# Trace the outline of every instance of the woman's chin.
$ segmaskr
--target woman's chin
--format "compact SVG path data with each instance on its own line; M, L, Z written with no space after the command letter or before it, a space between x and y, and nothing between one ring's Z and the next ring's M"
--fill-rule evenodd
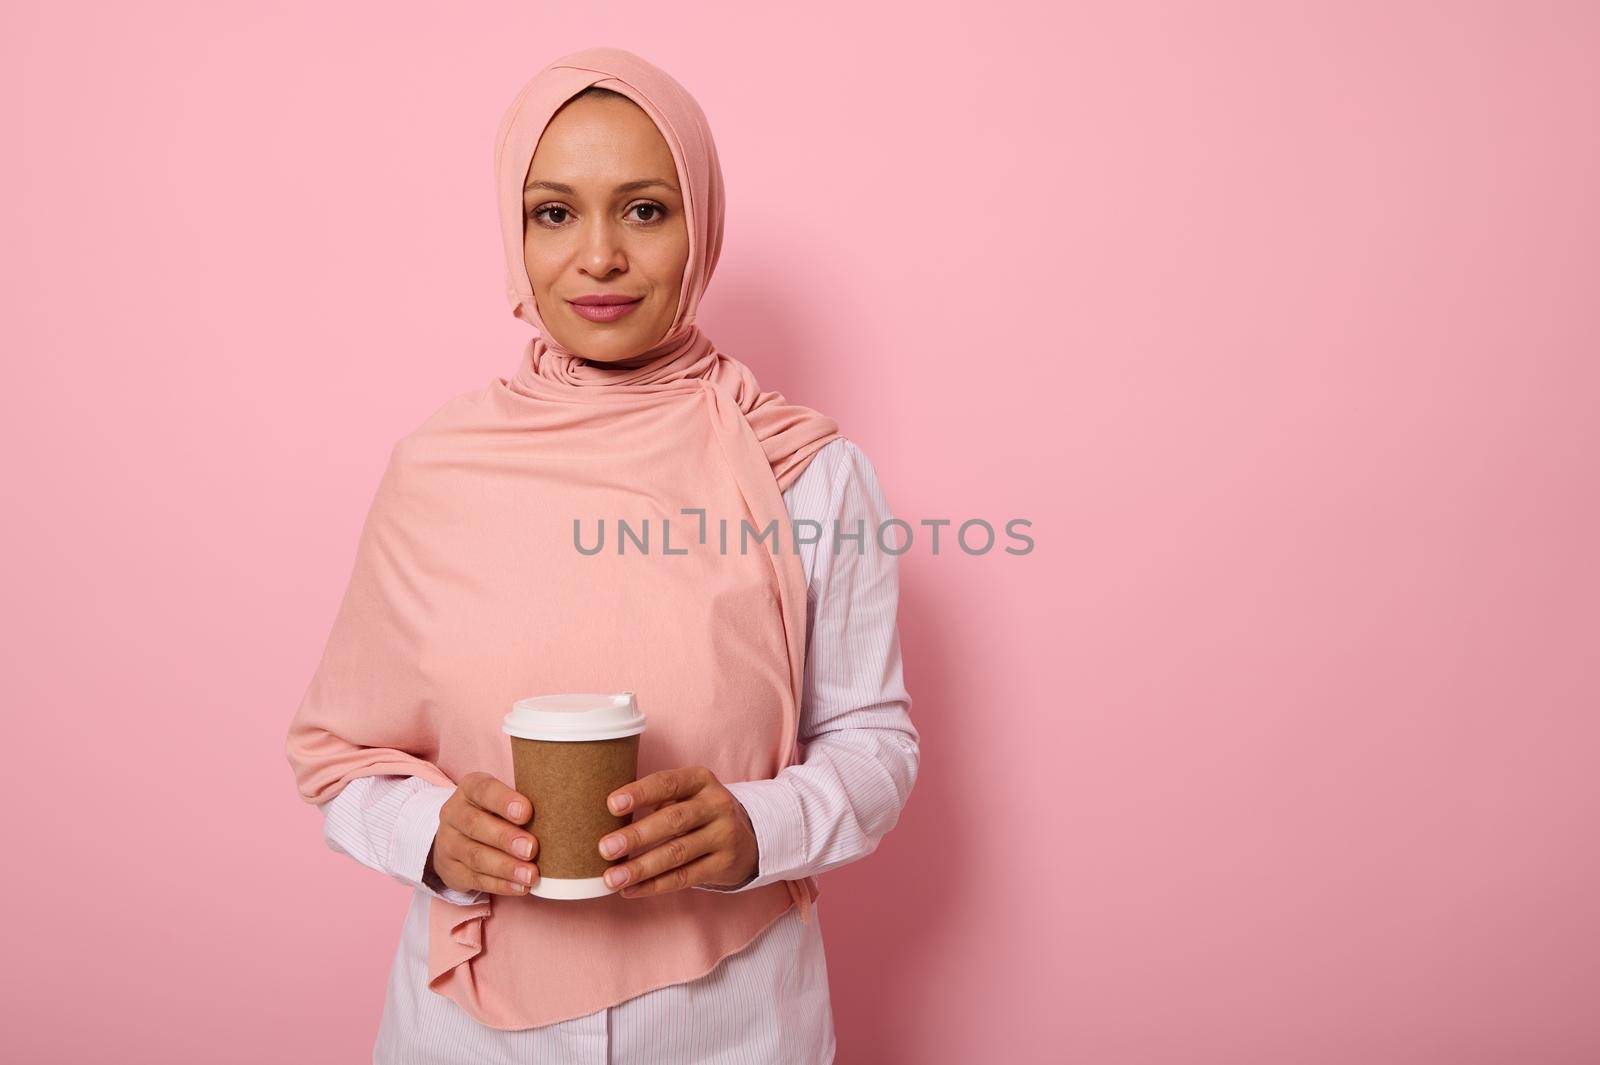
M581 341L571 349L590 362L619 362L633 359L645 350L644 346L616 343L598 343L591 340L587 342Z
M664 327L652 333L653 339L646 338L637 328L621 329L614 325L588 322L580 319L570 342L562 339L563 346L592 362L624 361L635 358L653 346L665 332Z

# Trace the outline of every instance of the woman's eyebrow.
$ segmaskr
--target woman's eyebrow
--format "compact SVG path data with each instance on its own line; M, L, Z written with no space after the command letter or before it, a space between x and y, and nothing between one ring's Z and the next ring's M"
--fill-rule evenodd
M659 179L642 179L621 184L614 191L618 193L626 193L653 186L659 186L670 190L675 193L681 191L675 186ZM550 191L566 195L575 195L576 191L572 186L557 182L538 180L526 184L524 192L540 190Z

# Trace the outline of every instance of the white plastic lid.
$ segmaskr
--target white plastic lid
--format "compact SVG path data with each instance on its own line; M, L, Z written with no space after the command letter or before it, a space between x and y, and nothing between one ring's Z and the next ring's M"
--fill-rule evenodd
M527 739L558 741L584 741L613 739L641 733L645 728L645 719L631 690L620 693L568 693L531 697L517 700L503 721L502 731L510 735Z

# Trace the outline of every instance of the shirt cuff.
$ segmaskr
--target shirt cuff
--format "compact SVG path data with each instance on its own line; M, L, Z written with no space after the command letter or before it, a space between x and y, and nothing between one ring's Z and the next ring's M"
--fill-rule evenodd
M746 810L758 842L758 874L743 884L734 886L694 885L699 888L727 893L749 891L786 879L798 879L805 862L804 842L805 836L804 813L798 798L785 779L768 779L753 781L733 782L725 785Z
M426 894L456 905L472 905L482 901L489 893L481 891L464 892L448 887L435 877L424 877L427 860L439 828L440 810L456 789L428 783L419 789L403 803L398 814L392 846L390 865L393 875Z

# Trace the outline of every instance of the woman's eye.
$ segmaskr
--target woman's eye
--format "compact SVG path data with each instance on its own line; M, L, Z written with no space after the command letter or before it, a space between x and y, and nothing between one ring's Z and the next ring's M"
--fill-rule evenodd
M545 205L529 212L529 217L548 227L558 227L566 221L570 213L569 209L559 205ZM650 202L643 202L632 206L628 209L629 213L643 211L648 213L642 217L635 215L637 221L648 224L653 224L661 221L667 211L662 205Z

